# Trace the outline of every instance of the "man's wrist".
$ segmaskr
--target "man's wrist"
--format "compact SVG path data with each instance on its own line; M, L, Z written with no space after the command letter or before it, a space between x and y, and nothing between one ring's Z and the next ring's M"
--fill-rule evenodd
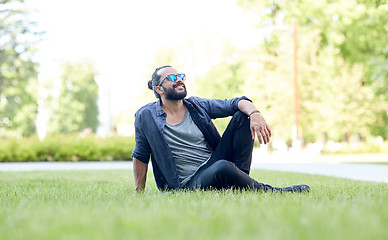
M259 113L257 114L260 114L260 111L259 110L255 110L251 112L251 114L250 112L248 116L251 117L251 115Z

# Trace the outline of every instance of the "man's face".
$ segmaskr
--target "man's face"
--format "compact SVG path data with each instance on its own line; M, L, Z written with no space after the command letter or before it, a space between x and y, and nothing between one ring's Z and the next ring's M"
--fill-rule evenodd
M167 100L180 100L186 97L187 93L187 91L184 83L181 78L177 78L177 80L173 82L171 81L167 78L162 84L161 87L163 88L165 96ZM171 67L167 67L160 70L159 75L161 76L160 79L162 80L170 74L178 74L177 70Z

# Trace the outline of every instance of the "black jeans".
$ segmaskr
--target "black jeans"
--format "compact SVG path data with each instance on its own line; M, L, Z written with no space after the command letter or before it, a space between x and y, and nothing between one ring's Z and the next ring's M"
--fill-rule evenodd
M225 131L218 146L208 162L198 170L198 171L190 180L186 185L185 188L192 189L227 189L231 188L240 189L268 190L271 186L260 183L250 177L249 177L254 141L251 134L250 127L250 122L247 116L239 110L232 118Z

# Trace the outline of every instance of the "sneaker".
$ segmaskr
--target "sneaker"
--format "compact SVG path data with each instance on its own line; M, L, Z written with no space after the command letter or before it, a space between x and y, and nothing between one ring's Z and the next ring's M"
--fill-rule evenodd
M288 187L273 187L273 192L300 192L298 193L305 192L310 192L310 188L309 186L304 184L299 184L301 185L296 185Z

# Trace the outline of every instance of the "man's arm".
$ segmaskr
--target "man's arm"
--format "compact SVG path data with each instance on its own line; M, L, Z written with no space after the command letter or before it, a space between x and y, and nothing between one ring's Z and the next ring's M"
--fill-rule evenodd
M133 160L133 166L135 182L135 192L140 192L144 191L146 182L147 171L148 169L148 164L146 164L134 157Z
M253 103L247 100L241 100L238 102L238 106L239 110L246 114L250 119L250 127L253 140L255 137L255 132L257 135L257 137L261 145L263 143L265 144L269 143L269 142L271 135L271 130L270 128L261 114L254 105Z

